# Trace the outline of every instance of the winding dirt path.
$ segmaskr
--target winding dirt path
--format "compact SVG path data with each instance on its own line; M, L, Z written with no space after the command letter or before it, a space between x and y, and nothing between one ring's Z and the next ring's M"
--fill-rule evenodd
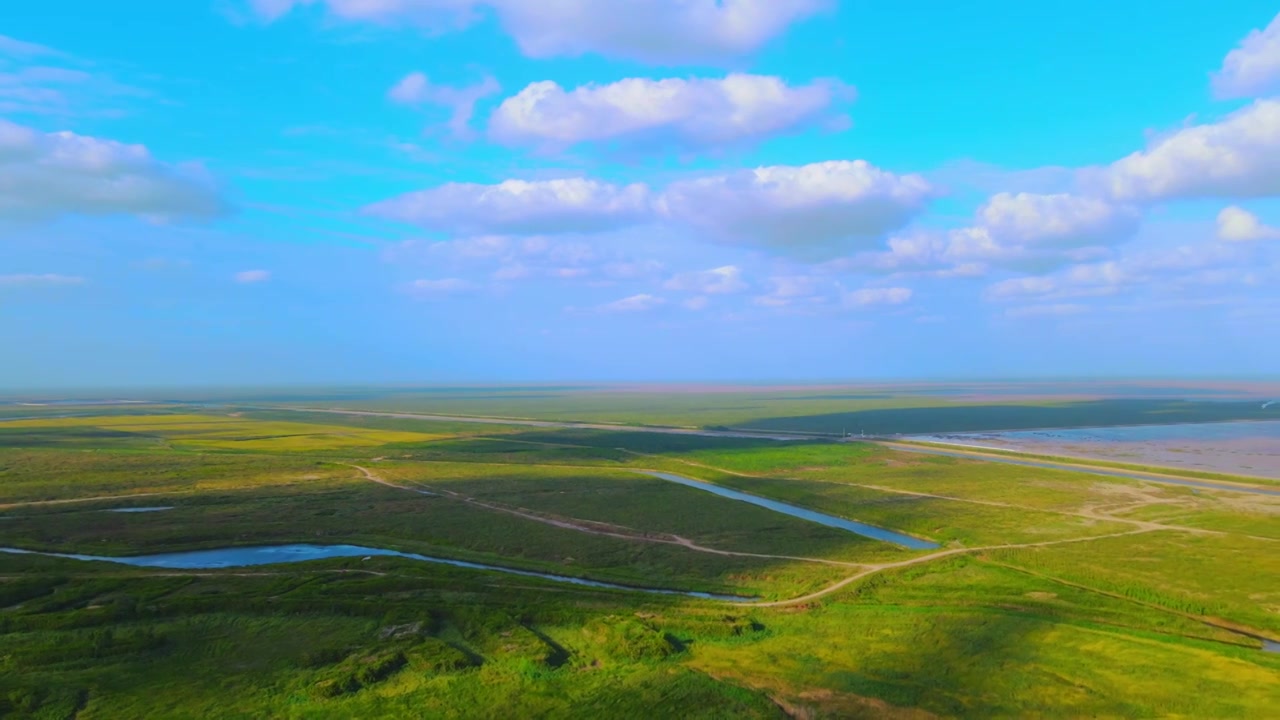
M430 492L389 482L364 467L349 465L360 471L367 479L394 488L429 495L441 495L492 511L501 512L579 532L634 541L677 545L696 551L719 555L791 560L860 568L858 572L817 591L784 600L735 603L736 607L782 607L806 603L835 593L862 579L883 571L912 566L950 557L987 551L1051 546L1162 531L1215 535L1230 534L1225 532L1117 517L1089 505L1076 512L1045 510L1040 511L1105 521L1121 522L1134 526L1133 530L1107 534L1047 541L953 548L888 563L855 563L803 557L736 552L710 548L674 534L647 534L625 527L589 521L540 515L523 508L514 508L477 500L448 491ZM1008 503L964 498L838 481L823 480L830 483L863 487L888 493L1018 509L1031 509ZM742 477L755 477L745 473L726 471ZM689 463L710 469L722 470L713 466Z
M117 500L137 498L189 494L195 491L179 491L174 491L98 496L77 498L20 502L4 504L0 504L0 509L8 509L22 507L68 504L88 502Z
M835 583L821 590L801 596L785 600L744 603L738 604L753 607L778 607L799 604L818 599L838 591L861 579L882 571L915 565L947 557L984 551L1049 546L1069 543L1084 542L1106 538L1126 536L1156 531L1156 528L1140 528L1134 530L1113 534L1031 543L1011 544L950 549L897 562L867 565L865 570Z

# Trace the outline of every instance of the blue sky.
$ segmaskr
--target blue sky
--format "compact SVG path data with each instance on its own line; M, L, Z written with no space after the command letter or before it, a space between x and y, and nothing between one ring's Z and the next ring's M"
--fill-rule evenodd
M0 387L25 388L150 384L615 380L808 380L960 377L1262 375L1280 368L1280 98L1280 27L1273 4L1252 1L1078 2L1060 8L1009 0L912 4L787 0L193 0L182 2L48 0L3 12L0 47Z

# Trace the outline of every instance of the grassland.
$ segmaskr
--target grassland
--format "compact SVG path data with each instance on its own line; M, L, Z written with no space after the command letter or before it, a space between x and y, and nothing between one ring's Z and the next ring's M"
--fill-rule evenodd
M1156 396L1137 398L1100 398L1066 388L1030 388L1012 392L998 387L955 395L929 394L926 388L873 386L861 388L820 388L716 390L695 388L669 392L642 392L605 388L492 389L474 388L370 392L330 399L295 397L274 404L295 407L337 407L360 410L607 423L693 427L727 427L763 431L826 434L923 434L945 432L1103 426L1280 418L1251 399L1195 400Z
M709 717L1263 717L1280 704L1280 655L1261 652L1260 638L1280 639L1280 556L1275 551L1278 503L1272 499L899 451L877 445L655 435L628 431L544 430L274 411L165 408L0 421L0 546L113 555L284 543L359 544L638 586L755 596L747 604L598 589L386 557L336 559L228 570L153 570L28 555L0 554L0 716L93 718L387 717ZM938 551L910 551L638 474L645 468L660 469L935 540ZM125 514L107 510L172 505L167 511Z

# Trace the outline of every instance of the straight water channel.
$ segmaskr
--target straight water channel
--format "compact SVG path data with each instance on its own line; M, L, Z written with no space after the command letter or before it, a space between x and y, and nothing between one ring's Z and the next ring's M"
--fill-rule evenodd
M348 545L327 545L292 544L286 545L226 548L161 554L116 557L31 551L11 548L0 548L0 552L15 554L27 554L87 561L101 561L147 568L185 569L217 569L301 562L336 557L391 556L419 561L549 580L594 588L636 591L666 595L675 595L734 602L747 602L754 598L687 591L635 587L578 578L422 555L385 549Z
M642 471L648 475L736 500L745 502L777 512L827 526L845 530L866 537L891 543L915 550L935 549L941 547L936 543L874 526L834 516L705 482L699 481L673 474L655 471Z

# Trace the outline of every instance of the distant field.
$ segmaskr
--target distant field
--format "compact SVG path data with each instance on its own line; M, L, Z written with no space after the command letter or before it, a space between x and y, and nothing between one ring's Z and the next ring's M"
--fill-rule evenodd
M552 580L442 566L389 557L356 557L225 570L163 571L0 552L0 717L495 717L516 708L526 716L767 718L1100 717L1265 717L1280 704L1280 654L1261 652L1261 636L1280 640L1279 542L1280 499L905 452L878 445L525 427L192 406L120 411L100 407L74 418L53 407L35 419L0 421L0 547L113 555L291 543L365 545L632 586L753 596L746 604L575 586ZM635 472L659 469L936 541L939 551L911 551ZM697 412L692 406L660 407L671 416ZM141 514L109 510L166 507Z
M708 427L829 434L902 434L1243 420L1280 417L1280 405L1264 412L1261 401L1244 398L1265 397L1273 386L1214 388L1129 387L1140 396L1118 397L1098 396L1097 390L1081 384L1060 386L1031 384L1026 386L958 387L949 385L790 388L658 390L647 392L606 388L440 389L429 391L385 391L345 397L293 397L280 403L292 406L541 419L545 420Z
M77 439L95 433L114 433L159 438L179 448L297 452L431 440L440 436L411 432L401 432L344 426L252 420L229 416L175 414L171 415L116 415L7 421L0 425L0 444L27 445L58 441L61 430L72 430L66 437Z

